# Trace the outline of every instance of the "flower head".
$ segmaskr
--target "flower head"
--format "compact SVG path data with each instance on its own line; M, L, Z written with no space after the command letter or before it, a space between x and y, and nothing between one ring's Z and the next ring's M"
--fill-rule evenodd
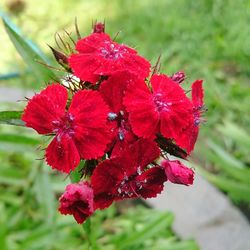
M181 87L165 75L153 75L152 80L151 78L152 92L143 81L139 81L130 88L127 89L124 100L124 104L129 114L129 119L133 131L137 136L145 138L155 138L158 133L169 139L174 139L178 145L181 144L181 135L183 131L193 119L192 104Z
M79 54L74 54L70 56L69 61L70 66L75 75L84 81L95 83L99 80L100 76L109 76L117 72L121 71L125 71L136 74L143 78L147 77L149 73L150 65L148 61L142 57L138 55L135 50L126 46L122 44L119 44L111 40L111 39L107 34L103 33L94 33L76 42L76 49Z
M93 214L94 210L93 203L93 191L89 184L87 183L79 182L81 183L70 184L67 186L65 191L61 196L59 200L61 206L57 209L61 212L61 214L67 215L68 214L73 215L78 224L82 224L89 216Z
M55 138L51 142L46 150L46 160L48 164L54 168L63 172L68 173L76 167L79 163L81 158L88 159L97 158L103 155L109 140L106 118L108 113L108 108L98 92L90 90L83 90L79 91L74 95L71 103L68 109L66 109L67 97L67 89L57 83L49 86L44 90L37 94L29 101L27 106L21 119L26 123L26 126L34 129L40 134L55 134Z
M154 197L163 190L163 183L167 180L163 169L157 166L149 167L147 166L160 156L160 151L155 143L149 140L141 139L129 146L120 156L109 159L102 162L95 169L91 178L91 182L94 192L94 199L96 208L100 208L102 209L109 206L114 200L118 200L139 197L148 198Z

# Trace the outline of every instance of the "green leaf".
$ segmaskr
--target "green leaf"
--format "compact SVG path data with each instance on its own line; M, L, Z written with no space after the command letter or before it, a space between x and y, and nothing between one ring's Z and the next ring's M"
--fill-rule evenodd
M51 178L47 170L47 166L46 166L42 163L41 163L38 170L34 186L34 190L38 201L40 202L40 206L43 208L45 221L47 221L48 224L52 226L53 224L54 223L56 210L55 197L52 189ZM53 229L52 227L50 228Z
M244 164L240 161L235 158L218 145L216 144L211 140L209 140L208 143L209 147L214 151L215 151L218 156L228 165L233 166L237 169L242 169L244 168Z
M0 16L2 16L3 23L6 30L11 40L18 52L29 67L31 71L34 75L38 81L45 82L46 82L57 77L56 76L52 70L41 64L49 64L49 62L45 55L41 52L39 48L31 41L23 37L23 36L19 30L6 15L2 12L0 12Z
M142 230L135 232L132 233L125 238L119 241L119 245L123 250L125 246L126 247L130 246L137 245L144 242L147 239L151 237L155 236L160 232L171 225L173 221L173 215L169 213L162 213L155 216L150 223L147 224Z
M0 124L6 124L20 126L24 126L24 122L21 119L22 111L1 111L0 114Z
M176 239L177 238L173 237L169 239L160 240L159 243L152 248L150 249L153 250L164 250L168 249L173 250L199 250L199 248L197 244L196 244L194 240L176 241Z
M247 147L245 148L250 148L250 137L244 129L236 125L235 124L228 121L227 123L226 121L224 126L218 126L218 128L219 132L220 132L226 136L231 138L235 141L242 145L243 146Z
M0 134L0 141L3 142L19 144L25 145L32 146L38 145L40 142L39 140L29 137L21 135L13 134Z
M75 171L71 171L70 174L70 179L72 183L76 183L80 181L82 176L82 171L81 171L85 164L85 161L82 160L78 166L77 165L76 169L73 170Z
M1 226L0 229L0 240L1 248L2 250L6 250L7 248L6 242L7 240L7 231L5 226ZM1 203L0 206L0 223L1 225L5 225L7 222L6 214L4 204Z

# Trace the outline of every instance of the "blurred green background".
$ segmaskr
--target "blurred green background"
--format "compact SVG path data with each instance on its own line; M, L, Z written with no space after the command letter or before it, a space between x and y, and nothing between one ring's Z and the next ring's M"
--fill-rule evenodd
M208 110L206 117L207 121L201 128L199 140L192 158L197 170L229 196L236 205L250 218L250 157L249 153L250 143L250 41L250 2L246 0L203 0L199 1L171 0L126 0L110 1L106 0L76 1L3 0L0 4L0 9L9 16L25 35L41 48L51 61L52 65L56 65L46 44L56 47L53 35L58 32L64 37L63 30L74 31L74 20L76 16L82 36L89 34L93 20L106 21L106 32L114 37L119 32L117 40L137 49L141 55L145 56L154 64L160 54L162 64L161 71L170 75L180 70L185 71L187 76L186 90L195 79L204 79L205 103ZM81 241L85 236L71 218L64 217L57 221L56 198L65 185L64 177L52 173L38 161L34 162L34 158L42 157L42 152L33 149L40 143L40 138L25 128L12 128L1 124L0 133L0 155L1 159L0 178L0 223L7 226L0 229L0 244L7 247L11 245L12 249L63 249L82 249ZM0 27L1 58L0 63L0 87L23 88L39 91L46 83L37 79L21 58L11 42L1 22ZM129 232L137 225L144 225L143 218L137 215L138 221L131 222L132 215L127 211L121 219L113 222L116 209L97 216L96 223L102 224L103 218L109 218L114 225L117 223L117 237L113 239L112 228L100 229L94 237L108 244L105 249L118 249L119 237L129 237ZM141 245L143 240L134 243L135 248L128 244L129 249L151 249L150 244L161 244L166 238L166 228L170 227L171 221L165 220L162 230L151 232L151 241L148 246ZM24 106L24 102L13 104L3 101L0 105L0 110L20 110ZM192 242L179 242L180 249L197 249ZM170 228L168 234L172 242L176 242ZM133 213L141 214L140 208ZM57 238L57 243L50 247ZM149 228L153 227L149 222ZM121 230L125 235L121 236ZM157 237L160 231L161 237Z

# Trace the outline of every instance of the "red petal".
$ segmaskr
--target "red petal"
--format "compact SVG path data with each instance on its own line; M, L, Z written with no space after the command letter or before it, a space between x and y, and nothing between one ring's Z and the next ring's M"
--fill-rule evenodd
M149 198L155 197L163 190L164 186L164 182L168 180L167 179L164 170L159 167L153 167L145 172L141 175L139 175L136 179L141 185L137 191L137 193L141 195L144 199Z
M199 133L199 126L195 125L195 124L194 120L191 120L189 125L178 138L178 139L176 142L180 147L185 149L189 155L192 150L193 150Z
M82 54L74 54L69 57L69 64L75 76L79 77L81 80L90 82L94 84L95 83L99 80L100 77L96 74L94 73L95 71L99 66L98 56L97 58L93 56Z
M126 70L137 75L139 78L144 79L149 75L151 65L150 64L146 59L136 54L128 54L128 56L126 57L124 57L123 63Z
M49 86L44 90L40 93L35 95L31 100L29 100L28 104L25 109L23 114L22 119L26 124L26 126L34 129L40 134L45 134L52 133L54 128L52 123L59 120L63 116L65 112L65 108L67 100L67 89L62 86L58 84L54 84Z
M94 33L82 39L78 40L76 46L76 50L81 53L92 53L99 49L102 44L106 41L110 42L111 40L109 36L107 34L103 33Z
M74 123L75 124L74 131L75 132L74 137L76 138L77 144L78 149L82 158L88 159L97 158L103 155L107 145L110 141L111 134L108 129L107 122L107 117L109 110L107 106L103 100L99 92L90 90L83 90L79 91L74 95L69 111L75 118Z
M59 134L58 134L51 142L46 150L46 160L48 164L49 165L53 168L58 170L62 172L68 173L76 168L80 162L80 156L76 147L75 143L72 138L67 135Z
M115 137L115 143L112 150L112 154L111 157L113 158L119 156L125 152L123 151L129 147L129 145L130 145L135 142L138 138L132 132L132 131L127 130L123 129L122 132L124 136L124 140L120 140L119 135L119 133L116 139Z
M128 84L130 84L136 80L136 79L133 75L128 73L129 72L119 72L109 77L108 80L102 82L100 88L100 92L103 98L108 105L109 105L111 112L119 113L122 110L124 110L123 105L123 100L124 92Z
M143 171L147 165L154 161L154 160L160 156L160 151L156 143L150 140L146 139L141 139L139 140L138 140L132 145L128 148L126 152L124 152L123 158L125 162L127 162L128 167L127 165L126 171L128 175L131 175L138 171ZM133 166L137 169L134 170ZM138 170L137 168L141 168Z
M159 118L158 114L155 110L155 106L152 100L152 95L149 90L144 81L139 81L129 87L126 92L124 99L124 104L126 109L129 113L129 120L131 124L133 132L140 137L147 138L151 138L154 136L158 129L159 122Z
M203 106L203 102L204 92L202 86L203 80L196 80L192 85L192 101L194 106L197 107L201 107Z
M99 164L97 166L95 169L91 178L91 183L93 187L94 193L94 199L96 208L104 209L105 208L111 205L117 193L117 185L119 185L123 179L124 177L124 168L122 164L122 158L118 158L114 159L106 160Z
M102 128L93 129L95 128L88 128L88 134L84 135L81 139L76 140L76 144L80 154L82 158L87 159L96 159L104 155L106 149L108 144L110 141L110 135L108 131L106 131Z

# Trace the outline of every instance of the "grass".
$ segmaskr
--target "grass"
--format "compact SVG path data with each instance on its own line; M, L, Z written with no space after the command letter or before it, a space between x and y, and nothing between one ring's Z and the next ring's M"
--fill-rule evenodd
M144 0L111 1L105 0L81 1L54 1L44 0L39 2L39 9L35 0L25 0L26 5L23 11L18 15L8 9L6 2L0 2L0 9L7 11L16 24L21 28L24 34L35 42L49 56L49 49L46 44L55 45L53 36L56 31L63 33L64 28L73 32L74 17L77 16L82 35L90 33L91 21L97 19L106 21L107 32L114 36L120 31L117 40L137 48L140 54L147 57L154 64L161 54L162 72L170 74L183 69L187 75L187 83L185 87L187 90L194 79L200 78L205 80L205 102L208 109L206 115L207 121L201 128L200 137L194 156L195 161L202 166L201 172L212 182L224 191L239 205L246 205L249 212L250 195L249 186L250 172L249 144L250 146L249 132L250 118L249 114L250 100L249 82L250 78L250 69L249 65L250 49L249 39L250 35L249 22L250 2L246 0L228 1L217 0L183 1L160 0L156 1ZM27 153L35 146L12 145L13 137L0 136L1 146L1 158L4 167L0 176L1 197L4 201L0 208L2 217L1 222L8 221L13 227L0 229L0 239L6 239L2 243L18 242L14 249L19 246L28 233L37 228L26 242L22 249L40 249L36 246L29 247L35 239L39 239L37 244L43 240L48 231L47 223L56 215L49 214L49 207L40 207L44 203L50 205L43 196L45 192L39 193L40 187L33 188L29 193L30 185L46 185L42 183L36 183L28 178L35 178L38 167L33 164L34 154ZM1 52L0 75L19 72L22 78L12 78L0 81L0 85L12 87L39 89L44 86L44 82L38 82L32 75L11 44L2 26L0 26ZM63 239L55 249L59 249L68 239L78 245L80 237L84 237L77 226L65 219L65 221L57 222L55 233L51 239L45 238L45 242L54 241L54 236L58 234L59 239ZM62 189L63 180L52 175L53 181L52 190L56 193ZM4 126L0 129L2 135L10 134L11 130ZM17 132L30 136L29 131L18 128ZM46 182L50 177L45 170L41 171L46 173L41 182ZM125 217L125 225L130 224L128 213ZM107 242L116 242L112 237L104 238ZM7 236L8 232L14 232L14 235ZM55 202L55 196L48 199ZM42 221L44 217L48 218L47 222ZM69 227L72 232L68 235ZM162 239L158 239L159 246Z

